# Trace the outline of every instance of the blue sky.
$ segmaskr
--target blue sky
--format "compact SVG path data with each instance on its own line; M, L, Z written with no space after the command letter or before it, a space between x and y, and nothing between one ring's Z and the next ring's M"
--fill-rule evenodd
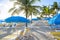
M37 3L37 2L34 4L39 5L52 5L54 1L55 2L59 3L60 1L60 0L41 0L41 1Z
M9 1L10 0L0 0L0 3L5 3Z
M41 5L52 5L54 3L52 2L56 2L55 1L59 3L60 1L60 0L41 0Z

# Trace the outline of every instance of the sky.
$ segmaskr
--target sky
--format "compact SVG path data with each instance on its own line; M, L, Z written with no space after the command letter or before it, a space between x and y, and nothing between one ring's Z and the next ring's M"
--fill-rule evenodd
M47 5L52 5L54 1L55 2L58 2L59 4L60 0L41 0L41 1L37 3L37 2L34 4L38 5L42 5L40 6Z
M11 16L12 15L8 13L8 11L12 6L13 8L13 2L11 2L8 0L0 0L0 21L2 18L2 20L7 18ZM39 6L47 5L45 6L49 5L52 5L54 3L52 2L56 2L55 1L59 3L60 1L60 0L42 0L39 2L37 2L33 5L41 5ZM21 16L25 17L22 13L23 13L22 11L21 13L19 16ZM35 17L35 16L34 15L34 17Z

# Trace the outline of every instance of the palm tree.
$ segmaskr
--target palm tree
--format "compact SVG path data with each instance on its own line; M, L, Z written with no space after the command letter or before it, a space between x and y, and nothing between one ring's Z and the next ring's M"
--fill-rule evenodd
M33 3L37 0L17 0L18 1L14 2L14 6L13 8L10 9L9 12L13 11L12 14L12 15L17 14L18 14L23 11L24 11L25 16L26 14L26 20L30 14L31 16L33 12L34 14L38 12L39 12L36 8L41 6L33 6L32 3ZM20 8L16 8L15 6L18 5L19 7ZM26 28L27 26L27 21L26 23ZM41 0L38 0L39 1Z
M17 14L18 14L23 11L24 11L25 16L26 14L26 20L28 17L29 16L38 12L38 13L40 12L36 9L41 7L40 6L36 6L32 5L36 0L16 0L18 1L14 2L14 7L9 10L10 13L12 10L12 15ZM26 27L24 33L24 34L30 29L27 29L28 26L26 21ZM15 7L18 5L18 8ZM37 0L39 1L41 0Z
M57 2L54 2L52 7L51 10L51 11L53 15L56 14L57 10L59 10Z
M47 7L48 6L43 6L42 9L42 15L40 16L45 15L47 15L45 16L50 15L50 11L49 6Z
M58 5L57 2L54 2L53 7L53 9L58 9Z

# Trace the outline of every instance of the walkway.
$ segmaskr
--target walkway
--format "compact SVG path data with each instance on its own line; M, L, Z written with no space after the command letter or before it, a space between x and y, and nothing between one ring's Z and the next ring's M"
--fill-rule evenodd
M32 37L33 35L36 39L37 40L54 40L49 33L50 32L53 30L50 30L49 26L46 25L46 21L39 20L41 21L38 21L32 25L31 25Z
M31 30L31 34L32 32L31 36L34 37L35 40L54 40L49 33L50 32L53 30L50 30L49 26L46 25L46 21L39 20L41 21L37 21L28 26ZM5 36L4 38L6 38ZM7 35L7 37L8 37L8 36ZM13 38L13 37L12 36L12 38ZM2 38L2 40L3 40L3 39Z

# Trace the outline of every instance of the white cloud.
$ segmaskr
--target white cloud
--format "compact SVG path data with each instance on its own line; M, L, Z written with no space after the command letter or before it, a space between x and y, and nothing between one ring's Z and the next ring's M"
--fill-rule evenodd
M4 4L0 4L0 8L1 14L0 15L0 19L4 19L10 16L11 16L8 12L8 11L13 5L13 3L12 2L8 2Z
M1 3L0 6L2 5Z

